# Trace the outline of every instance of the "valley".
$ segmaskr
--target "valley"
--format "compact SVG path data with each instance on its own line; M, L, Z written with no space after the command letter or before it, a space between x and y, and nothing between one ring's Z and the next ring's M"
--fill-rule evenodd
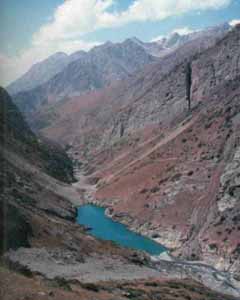
M240 120L240 26L231 27L224 24L182 37L176 36L157 42L145 43L133 37L121 43L108 42L87 52L81 51L68 56L60 53L34 66L22 77L5 89L0 88L1 108L0 154L1 160L0 180L1 192L0 201L1 227L0 294L4 300L35 299L59 299L100 300L125 299L152 300L158 299L229 300L238 299L240 294Z

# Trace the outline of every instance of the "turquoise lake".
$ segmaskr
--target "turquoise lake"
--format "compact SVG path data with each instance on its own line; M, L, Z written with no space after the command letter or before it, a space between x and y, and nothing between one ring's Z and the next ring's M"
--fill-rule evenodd
M105 240L110 240L115 242L122 246L145 251L152 255L158 255L163 252L167 250L165 247L158 243L157 243L150 239L135 233L129 230L125 225L115 222L104 214L105 209L94 205L84 205L78 208L77 222L92 229L88 232L92 235L98 238Z

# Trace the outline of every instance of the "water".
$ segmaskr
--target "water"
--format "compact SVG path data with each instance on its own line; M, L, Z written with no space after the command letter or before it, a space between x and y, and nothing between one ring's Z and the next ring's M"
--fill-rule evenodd
M78 208L78 215L77 220L79 224L84 225L93 229L89 233L98 238L105 240L110 240L115 242L122 246L145 251L152 255L158 255L161 253L166 251L166 248L160 244L155 242L150 239L135 233L129 230L125 225L115 222L104 214L105 209L94 205L84 205Z

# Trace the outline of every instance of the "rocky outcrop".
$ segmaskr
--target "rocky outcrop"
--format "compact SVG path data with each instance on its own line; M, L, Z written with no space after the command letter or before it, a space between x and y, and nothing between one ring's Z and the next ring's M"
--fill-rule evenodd
M235 140L236 150L232 149L232 153L231 157L226 164L225 168L220 178L220 187L217 196L216 210L215 215L217 216L213 226L217 229L214 231L209 224L207 228L209 241L206 244L206 241L202 240L201 245L206 261L216 265L220 269L230 271L235 274L236 278L240 278L240 253L239 234L240 230L239 221L240 216L239 214L240 210L239 195L239 181L238 183L239 175L240 159L239 137Z
M238 205L239 207L240 195L240 147L238 147L235 152L231 161L228 162L222 175L220 179L221 184L220 188L219 199L217 205L218 205L218 209L221 213L229 209L233 209L237 211L239 210ZM236 145L239 144L236 140ZM236 222L237 220L237 215L236 217Z

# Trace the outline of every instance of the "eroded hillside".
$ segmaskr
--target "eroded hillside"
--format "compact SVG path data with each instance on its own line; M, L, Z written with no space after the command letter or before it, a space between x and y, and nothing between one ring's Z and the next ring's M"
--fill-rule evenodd
M96 198L99 203L109 206L112 217L153 238L173 249L175 254L194 260L203 260L223 270L230 270L239 274L239 230L238 221L239 207L238 176L239 170L237 165L239 142L239 91L240 61L239 57L240 27L236 28L209 49L199 52L191 43L181 47L158 63L149 67L130 81L126 81L100 91L91 92L86 96L70 98L56 106L46 107L35 114L36 124L49 118L50 111L54 111L51 123L42 129L42 133L49 137L70 145L76 158L85 159L87 163L87 172L94 182L98 181ZM187 65L191 72L191 84L187 85L186 81ZM190 112L186 98L189 93L191 104Z
M186 284L182 279L189 277L217 290L235 296L239 295L240 258L239 229L240 193L239 189L240 163L240 52L240 28L239 25L216 43L216 39L190 41L160 59L154 58L133 40L117 45L109 43L92 51L88 57L73 62L40 87L15 95L15 101L26 114L33 128L46 138L39 138L33 133L6 92L1 88L0 123L0 153L2 165L0 175L1 197L1 252L13 249L6 254L1 267L1 277L6 277L10 287L17 288L9 278L14 278L25 287L18 292L24 296L51 298L88 299L98 294L100 299L111 299L111 297L157 299L165 292L165 299L187 298L200 299L229 299L212 292L195 283ZM97 240L87 234L85 229L75 224L76 210L72 204L78 205L90 201L107 207L107 214L117 220L167 246L175 256L194 261L193 264L181 261L152 263L147 255L127 249L123 249L110 242ZM74 181L72 162L58 143L68 150L74 159L81 161L87 185L81 188L81 182L75 185L68 185ZM90 197L85 199L84 194L88 183L93 185ZM202 261L216 267L219 271L201 264ZM33 276L32 280L22 276L19 272ZM36 291L40 285L43 290L39 295ZM5 288L2 295L8 300ZM54 291L48 289L53 283ZM173 295L175 289L182 291ZM14 293L9 296L18 299ZM171 281L177 278L181 282Z

